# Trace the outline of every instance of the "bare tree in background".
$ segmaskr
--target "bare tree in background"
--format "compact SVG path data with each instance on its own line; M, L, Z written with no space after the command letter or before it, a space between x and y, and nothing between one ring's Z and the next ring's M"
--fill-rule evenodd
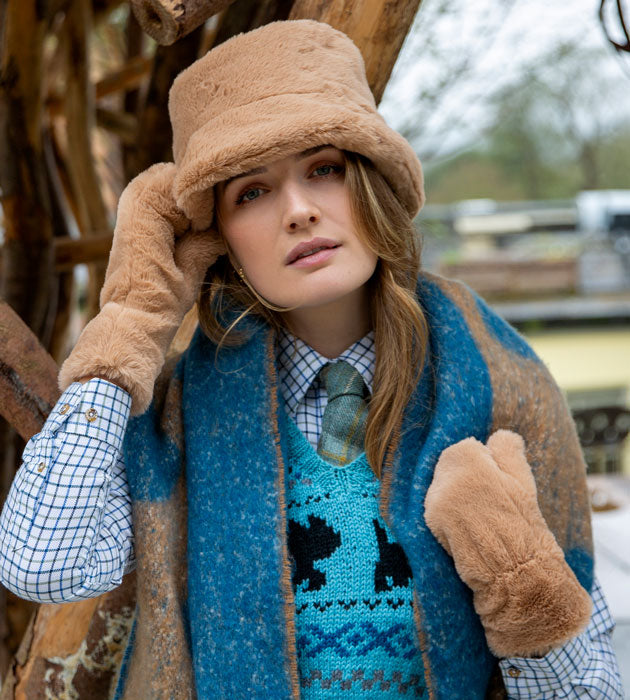
M561 43L536 59L516 80L499 91L490 102L493 117L478 151L485 151L509 177L520 183L525 196L530 199L547 198L585 189L596 189L606 186L603 177L608 145L617 133L621 133L630 122L628 111L612 109L619 86L615 76L605 70L610 57L602 50L582 48L573 44ZM558 193L557 186L566 191Z
M464 126L470 117L469 109L482 99L486 99L493 86L471 80L481 63L492 47L496 37L518 0L503 0L483 5L472 5L464 0L424 0L422 12L417 15L389 84L384 112L389 122L412 143L425 163L445 154L445 143ZM453 98L464 91L467 96L464 108L461 100L456 100L458 108L452 109ZM405 109L400 109L397 98L387 99L392 93L398 93L404 101ZM465 37L465 50L461 49Z

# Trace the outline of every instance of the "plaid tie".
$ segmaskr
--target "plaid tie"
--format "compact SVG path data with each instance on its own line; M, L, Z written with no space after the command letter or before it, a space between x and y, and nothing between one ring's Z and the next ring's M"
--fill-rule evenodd
M320 372L324 381L329 400L323 414L321 435L318 444L317 453L328 462L336 466L343 466L352 461L364 451L365 429L368 410L366 399L369 393L360 373L346 361L340 361L324 366Z

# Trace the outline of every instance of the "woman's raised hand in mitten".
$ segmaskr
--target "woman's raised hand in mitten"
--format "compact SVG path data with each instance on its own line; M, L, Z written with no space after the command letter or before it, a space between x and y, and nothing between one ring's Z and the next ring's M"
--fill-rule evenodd
M125 388L132 396L132 415L140 414L147 408L152 398L154 382L163 365L166 352L185 314L193 305L207 269L226 251L217 233L212 231L196 231L177 206L172 194L172 185L176 169L173 163L161 163L152 166L129 183L120 198L114 237L104 284L100 296L100 313L87 324L72 352L62 366L59 377L59 387L63 390L72 382L86 377L97 376L108 379Z
M512 431L500 430L491 436L486 446L470 437L444 450L436 466L433 480L425 500L425 520L432 533L452 557L459 576L473 591L474 606L483 624L490 649L497 657L541 656L579 633L588 624L591 608L591 598L575 577L538 507L535 481L526 459L523 439Z

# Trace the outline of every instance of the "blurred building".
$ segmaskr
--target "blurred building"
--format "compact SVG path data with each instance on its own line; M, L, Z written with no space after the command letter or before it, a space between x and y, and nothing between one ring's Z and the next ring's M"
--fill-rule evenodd
M541 202L496 202L492 200L475 200L424 208L419 224L425 235L424 265L449 277L460 278L481 294L499 313L523 333L550 370L565 393L574 417L591 474L630 474L630 270L630 191L594 191L581 193L573 200Z

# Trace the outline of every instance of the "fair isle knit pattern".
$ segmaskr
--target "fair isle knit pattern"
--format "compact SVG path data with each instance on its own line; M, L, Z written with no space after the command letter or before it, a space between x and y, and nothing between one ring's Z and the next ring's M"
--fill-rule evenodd
M288 543L293 562L292 582L295 595L297 652L302 700L325 700L345 696L383 700L401 697L422 697L425 691L421 656L415 641L412 573L405 554L378 512L379 482L370 468L364 453L343 467L333 466L320 457L289 418L285 424L288 434L287 506L288 514Z

